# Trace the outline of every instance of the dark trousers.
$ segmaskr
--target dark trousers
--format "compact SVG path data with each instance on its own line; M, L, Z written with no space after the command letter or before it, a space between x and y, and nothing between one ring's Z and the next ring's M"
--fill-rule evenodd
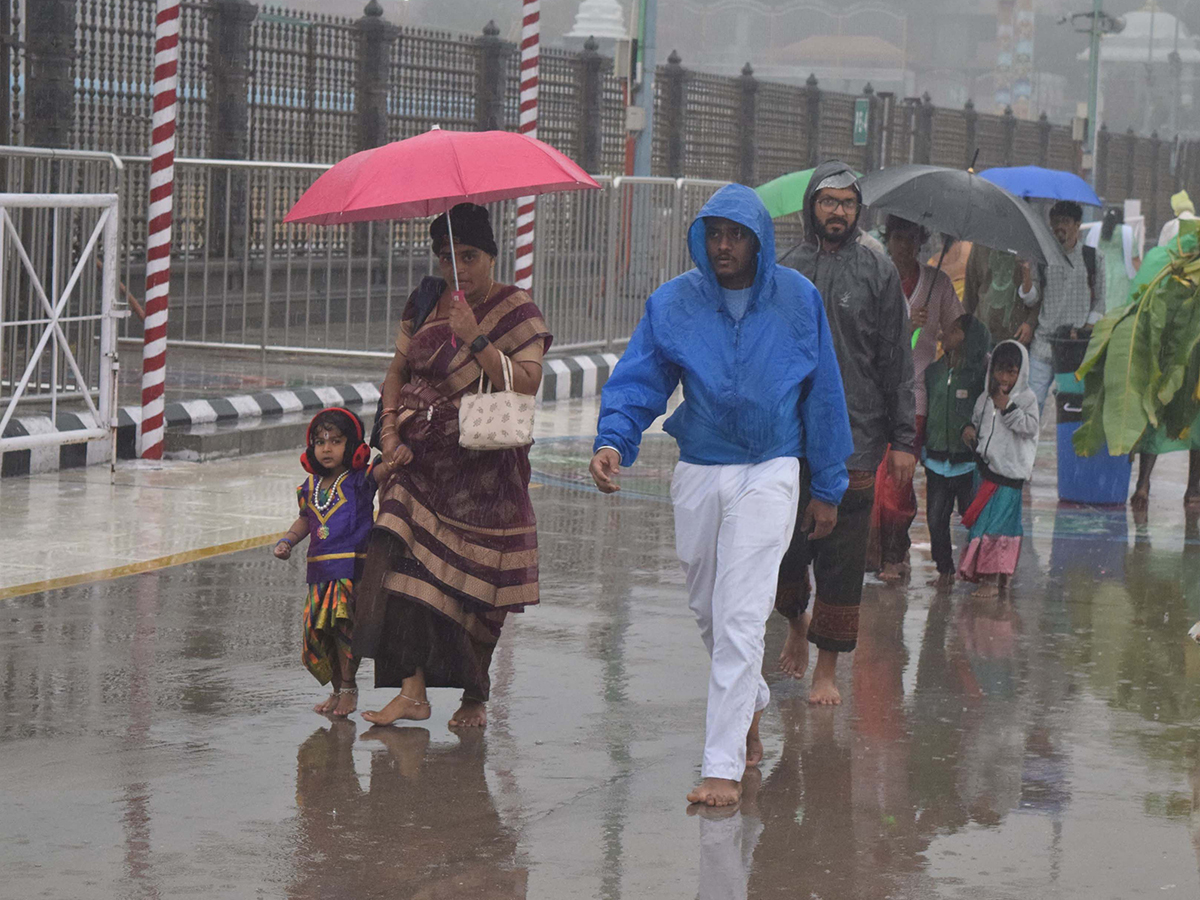
M974 498L974 473L947 478L926 469L926 486L927 522L931 540L932 555L939 574L955 573L955 567L950 529L952 516L956 504L961 518Z
M811 481L807 466L802 463L798 518L792 541L781 564L775 606L779 613L790 620L801 616L809 607L811 592L807 568L812 565L817 592L807 639L820 649L846 653L855 649L865 567L866 551L874 497L874 472L851 471L851 487L845 494L839 507L837 525L825 539L810 541L801 526L805 510L811 498Z

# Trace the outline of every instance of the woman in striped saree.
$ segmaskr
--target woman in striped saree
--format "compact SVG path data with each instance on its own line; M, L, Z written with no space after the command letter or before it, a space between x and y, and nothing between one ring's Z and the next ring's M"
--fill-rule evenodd
M497 250L485 209L465 203L451 210L454 238L451 248L443 215L430 226L433 248L447 282L455 260L466 303L455 299L449 286L436 283L437 305L420 302L429 280L412 296L404 313L393 361L383 387L381 451L394 465L392 478L380 492L380 509L372 535L358 601L355 653L375 660L375 687L399 687L401 692L381 710L362 714L375 725L431 716L427 687L461 688L463 704L450 720L450 726L484 726L490 688L489 665L505 616L539 602L536 523L528 489L530 472L527 448L472 452L459 447L458 408L461 395L476 389L481 371L498 384L503 384L502 353L514 362L514 391L535 395L541 376L541 359L553 340L538 309L526 292L492 280Z

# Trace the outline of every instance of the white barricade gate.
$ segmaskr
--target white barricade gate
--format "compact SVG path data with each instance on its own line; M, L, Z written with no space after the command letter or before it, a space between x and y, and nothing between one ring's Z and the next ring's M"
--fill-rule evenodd
M98 451L114 460L117 413L117 321L129 313L117 304L120 210L117 193L74 194L0 193L0 453L53 448L68 444L107 441L109 446ZM34 429L9 426L36 420L47 426Z

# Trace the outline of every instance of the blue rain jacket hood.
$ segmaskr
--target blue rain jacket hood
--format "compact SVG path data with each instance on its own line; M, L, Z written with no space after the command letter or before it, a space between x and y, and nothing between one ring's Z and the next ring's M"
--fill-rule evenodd
M837 504L848 483L844 460L854 451L840 373L820 295L808 280L790 268L776 266L773 222L758 196L749 187L728 184L712 196L688 229L688 246L696 267L664 284L650 296L641 322L604 388L595 447L613 446L626 467L636 461L642 433L664 412L677 386L682 382L684 401L663 426L679 443L681 461L702 465L755 464L782 457L805 457L812 475L813 496ZM748 228L758 237L757 267L746 312L739 322L729 312L705 247L705 218L726 218Z

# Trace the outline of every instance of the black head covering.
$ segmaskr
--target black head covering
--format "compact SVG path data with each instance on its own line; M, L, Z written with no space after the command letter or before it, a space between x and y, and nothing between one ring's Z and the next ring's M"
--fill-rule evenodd
M453 207L449 213L455 242L475 247L493 257L498 256L498 251L487 208L470 203L462 203ZM449 229L445 213L435 219L430 226L430 235L434 253L440 253L448 240Z

